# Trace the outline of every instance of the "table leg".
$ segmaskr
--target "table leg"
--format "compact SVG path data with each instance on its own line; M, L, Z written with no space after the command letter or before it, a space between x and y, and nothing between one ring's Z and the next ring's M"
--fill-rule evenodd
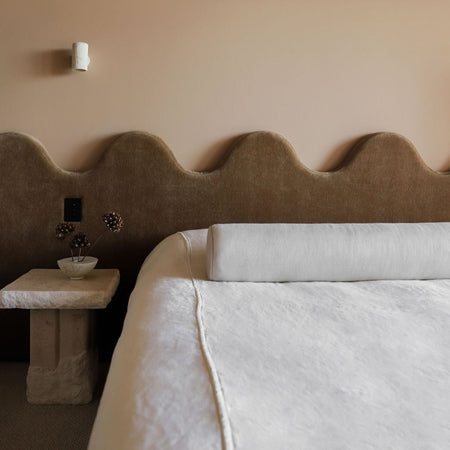
M97 353L94 343L94 310L30 310L30 365L27 377L27 398L30 403L51 404L78 404L87 403L91 401L97 374Z

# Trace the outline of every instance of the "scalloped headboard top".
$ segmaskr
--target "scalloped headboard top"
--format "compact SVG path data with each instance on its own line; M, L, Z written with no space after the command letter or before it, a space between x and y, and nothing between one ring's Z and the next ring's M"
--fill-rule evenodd
M213 223L246 222L398 222L450 221L450 209L446 206L450 195L450 175L433 171L426 166L411 143L406 139L393 133L380 133L364 137L348 152L339 169L332 172L312 171L302 165L289 143L279 135L267 132L256 132L243 136L232 147L225 162L213 172L200 173L183 170L162 139L142 132L130 132L122 135L113 143L93 169L80 173L63 171L53 164L45 149L33 138L17 133L0 133L0 253L2 260L0 267L0 286L34 267L56 268L56 260L67 255L67 246L54 238L55 225L63 220L63 202L65 197L83 197L83 230L93 237L102 230L101 215L109 211L120 212L126 224L121 234L108 233L93 251L99 258L99 267L119 267L126 293L131 289L140 266L146 256L159 241L176 231L208 227Z

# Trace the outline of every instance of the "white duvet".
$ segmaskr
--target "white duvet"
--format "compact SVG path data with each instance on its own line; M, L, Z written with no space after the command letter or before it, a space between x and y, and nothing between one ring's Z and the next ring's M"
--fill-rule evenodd
M90 449L354 449L430 450L450 448L450 280L341 282L251 283L206 281L205 267L206 230L179 233L169 237L154 250L144 263L131 298L123 332L116 348L91 438Z

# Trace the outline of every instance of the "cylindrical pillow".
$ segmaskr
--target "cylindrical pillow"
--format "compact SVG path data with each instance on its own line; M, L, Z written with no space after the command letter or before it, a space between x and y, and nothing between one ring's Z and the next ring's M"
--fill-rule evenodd
M207 273L210 280L221 281L285 282L306 281L347 281L393 279L431 279L450 278L450 223L440 223L303 224L219 224L211 226L208 231L207 250Z

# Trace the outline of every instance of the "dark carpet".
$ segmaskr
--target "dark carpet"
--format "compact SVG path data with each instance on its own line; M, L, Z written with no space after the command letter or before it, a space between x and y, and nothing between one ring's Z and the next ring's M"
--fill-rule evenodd
M99 401L108 369L107 365L101 365L99 369L99 379L92 403L84 405L30 405L26 399L26 378L28 363L22 363L0 362L0 450L65 450L86 449L98 406Z

